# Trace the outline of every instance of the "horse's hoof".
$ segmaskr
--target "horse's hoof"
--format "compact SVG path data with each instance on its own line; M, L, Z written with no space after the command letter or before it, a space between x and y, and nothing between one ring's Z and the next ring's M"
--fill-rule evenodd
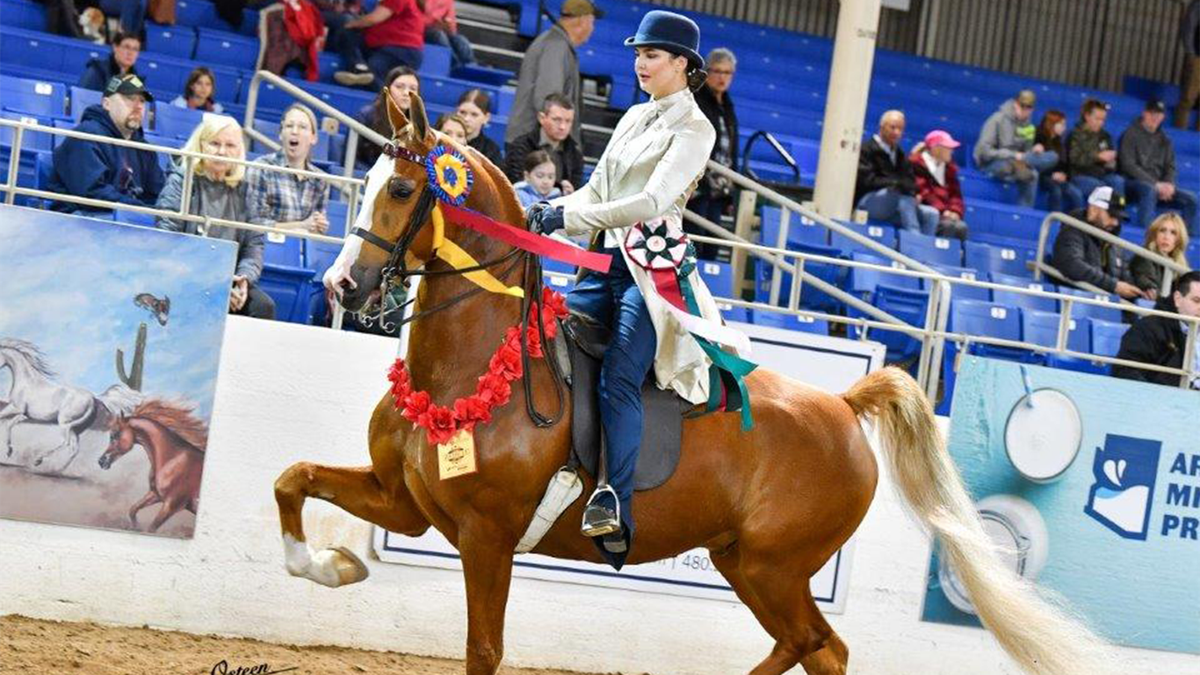
M357 555L343 547L335 547L322 550L313 555L313 566L322 572L316 580L330 587L337 587L360 582L366 579L369 575L369 570Z

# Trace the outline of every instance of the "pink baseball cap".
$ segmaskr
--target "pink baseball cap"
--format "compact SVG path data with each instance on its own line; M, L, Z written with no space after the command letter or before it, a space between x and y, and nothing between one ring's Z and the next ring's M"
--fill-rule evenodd
M957 141L947 132L943 130L935 130L930 132L925 136L924 141L925 145L930 148L940 146L951 148L951 149L959 147L961 144Z

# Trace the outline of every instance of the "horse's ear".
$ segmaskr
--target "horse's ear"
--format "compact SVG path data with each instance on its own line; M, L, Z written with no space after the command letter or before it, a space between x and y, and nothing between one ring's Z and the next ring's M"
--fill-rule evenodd
M409 120L396 103L388 89L385 87L381 93L386 98L387 104L387 114L392 130L393 138L402 129L409 125Z
M432 144L434 141L423 102L418 94L412 93L410 96L410 119L414 126L414 137L416 140Z

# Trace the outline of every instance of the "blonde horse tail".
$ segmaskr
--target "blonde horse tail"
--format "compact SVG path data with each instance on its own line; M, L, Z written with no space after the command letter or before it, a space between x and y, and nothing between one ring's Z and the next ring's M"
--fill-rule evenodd
M937 428L931 404L918 384L905 372L891 366L860 379L842 397L857 415L873 417L896 484L910 506L941 542L944 555L948 556L971 598L980 619L1003 647L1026 672L1036 675L1093 675L1110 670L1109 647L1067 611L1040 597L1035 587L1001 564Z

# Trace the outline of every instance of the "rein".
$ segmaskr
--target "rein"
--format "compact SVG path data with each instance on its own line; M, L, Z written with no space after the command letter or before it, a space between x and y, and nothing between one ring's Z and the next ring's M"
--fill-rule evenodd
M527 335L531 307L536 307L538 337L545 350L550 349L542 313L543 297L543 281L540 257L515 246L510 251L496 258L469 266L453 265L446 270L407 269L405 260L408 249L427 222L441 219L441 214L437 212L439 196L427 181L410 216L408 226L395 244L361 227L353 227L350 232L390 254L381 272L381 296L387 297L391 286L398 284L407 289L409 277L458 275L465 276L480 272L489 273L492 268L508 263L497 275L504 280L520 265L522 273L521 286L522 336ZM527 414L537 428L551 427L561 420L565 411L565 381L555 358L546 358L554 388L557 404L556 412L548 417L537 410L533 400L528 339L520 339L523 372L523 383ZM404 318L394 325L397 330L404 325L450 308L486 290L496 291L474 279L477 287L463 292L444 302ZM401 146L394 140L383 147L383 153L395 159L401 159L426 167L426 157ZM462 255L462 250L444 238L442 224L437 222L433 249L435 253L443 246L451 246ZM382 326L384 310L381 298L378 318ZM416 299L407 301L396 307L403 310Z

